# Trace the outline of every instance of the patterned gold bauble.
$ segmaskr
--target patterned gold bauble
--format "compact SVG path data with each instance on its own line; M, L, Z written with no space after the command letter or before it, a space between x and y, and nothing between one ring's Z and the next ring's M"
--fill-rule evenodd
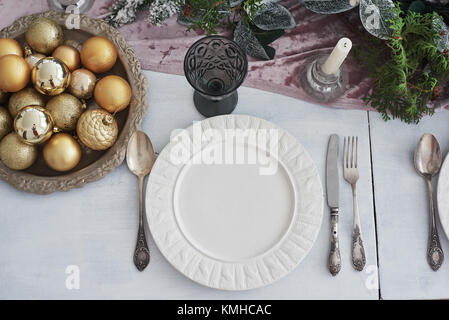
M40 17L34 20L31 24L25 35L26 41L31 48L38 52L46 55L50 54L59 46L63 43L63 32L61 27L54 21L47 18Z
M46 163L49 167L55 170L60 172L72 170L79 162L81 160L82 152L81 148L79 144L71 135L64 133L58 133L51 138L45 145L43 149L43 156Z
M26 106L35 105L45 107L45 101L44 97L33 88L25 88L11 95L8 106L10 113L14 119L18 112Z
M23 52L22 48L18 42L16 40L8 38L1 38L0 41L0 57L10 54L19 55L17 56L23 57Z
M80 54L78 50L71 46L67 45L62 45L55 49L51 56L59 59L64 62L69 69L72 72L79 68L81 63L80 58Z
M86 69L78 69L73 72L71 76L71 81L68 89L71 94L81 99L89 99L92 97L95 86L97 80L95 75L90 71Z
M111 147L116 141L118 134L118 126L116 121L111 114L102 109L90 109L82 114L77 124L77 134L82 143L91 149L96 150L105 150Z
M22 89L29 83L30 77L30 69L27 63L23 58L16 55L6 55L0 58L0 89L9 92L16 92Z
M0 142L0 159L4 165L11 169L18 170L23 170L31 166L36 160L38 155L38 151L36 146L23 143L19 138L16 133L12 132L3 138Z
M71 131L76 129L76 125L79 118L83 112L86 107L86 105L77 98L70 94L64 93L63 94L53 97L47 104L45 108L49 112L56 127L64 131Z
M0 104L4 104L8 99L8 94L7 92L0 89Z
M56 58L52 57L48 57L41 60L36 64L31 73L31 80L37 91L43 94L54 96L60 94L65 91L69 84L71 78L71 74L67 66L60 60Z
M6 108L0 107L0 140L9 133L13 130L13 121L9 113Z
M126 80L118 76L114 75L109 75L100 80L97 84L95 88L94 94L95 100L99 106L105 109L111 113L119 112L123 110L129 105L132 95L132 91L130 86Z
M93 72L98 73L103 73L110 70L116 62L117 56L117 51L113 43L109 39L98 36L89 38L82 46L81 51L81 60L83 65L88 69Z
M46 141L51 137L53 133L59 131L54 126L51 116L47 110L39 106L28 106L19 111L14 121L14 129L18 136L21 141L27 144L38 144L42 143Z
M25 49L25 60L28 64L31 70L32 70L38 61L46 57L45 55L38 53L33 53L31 49L30 48L26 46Z

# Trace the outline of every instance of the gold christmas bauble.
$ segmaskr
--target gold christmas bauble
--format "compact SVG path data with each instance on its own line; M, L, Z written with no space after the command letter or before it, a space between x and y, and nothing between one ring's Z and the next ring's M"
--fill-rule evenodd
M23 58L16 55L6 55L0 58L0 89L9 92L16 92L24 88L28 83L30 79L30 69L27 63Z
M63 43L63 33L62 29L59 24L54 21L47 18L40 17L36 19L32 22L25 35L26 41L31 48L40 53L48 55L52 53L55 49Z
M82 45L81 52L81 59L82 63L86 68L95 73L103 73L110 70L116 62L117 56L117 51L113 43L109 39L99 36L95 36L90 38Z
M57 129L55 129L51 116L47 110L39 106L28 106L19 111L14 121L14 129L18 136L21 141L27 144L39 144L44 142L48 140Z
M25 60L28 64L30 68L30 70L32 70L38 61L46 57L45 55L38 53L33 53L31 49L27 46L25 48Z
M8 106L10 113L14 119L18 112L26 106L35 105L45 107L45 101L44 97L33 88L25 88L11 95Z
M67 66L60 60L56 58L52 57L48 57L41 60L36 64L31 73L31 80L37 91L43 94L54 96L60 94L65 91L68 86L70 82L71 74Z
M0 107L0 140L9 133L13 130L13 121L9 113L6 108Z
M71 131L76 129L76 125L79 118L85 109L86 105L77 98L70 94L64 93L63 94L53 97L47 104L45 108L49 112L56 127L64 131Z
M109 75L100 80L97 84L95 88L94 93L95 100L99 106L105 109L111 113L119 112L123 110L129 105L132 95L132 91L130 86L126 80L118 76L114 75Z
M4 104L8 99L8 94L7 92L0 89L0 104Z
M18 170L23 170L31 166L36 160L38 155L38 151L36 146L23 143L19 138L16 133L12 132L3 138L0 142L0 159L4 165L11 169Z
M19 55L17 56L23 57L23 52L22 48L18 42L16 40L8 38L1 38L0 41L0 57L10 54Z
M103 109L90 109L82 114L77 124L77 134L82 143L91 149L96 150L105 150L111 147L116 141L118 134L118 126L116 121L113 116Z
M69 69L72 72L79 68L81 63L80 58L80 54L78 50L71 46L67 45L62 45L55 49L51 56L59 59L64 62Z
M64 133L58 133L53 136L45 145L43 149L43 156L46 163L49 167L55 170L60 172L72 170L79 162L81 160L82 152L81 148L79 144L71 135Z
M81 99L89 99L92 97L95 86L97 80L95 75L90 71L86 69L78 69L73 72L71 76L71 80L68 89L71 94Z

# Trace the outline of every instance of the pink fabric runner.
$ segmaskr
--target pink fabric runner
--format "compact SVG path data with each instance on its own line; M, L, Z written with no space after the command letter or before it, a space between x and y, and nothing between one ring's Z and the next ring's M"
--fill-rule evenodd
M243 85L282 94L303 100L311 101L301 88L298 79L300 65L310 56L317 53L330 52L340 38L346 36L357 42L360 23L356 9L344 15L325 15L315 14L307 10L296 0L284 0L283 5L290 9L297 22L297 28L287 31L286 35L275 41L272 45L276 50L275 60L263 61L250 58L248 76ZM148 70L183 75L183 60L186 52L192 43L205 35L193 31L187 32L185 27L177 24L175 16L166 20L161 27L153 26L146 21L147 13L141 12L137 21L120 29L129 43L134 49L141 62L143 68ZM355 109L369 109L361 99L368 92L370 85L366 76L354 62L349 58L350 81L351 87L343 97L332 103L332 107ZM30 14L48 10L47 0L20 1L12 0L0 0L0 29L11 24L19 17ZM114 0L96 0L94 5L87 15L96 18L101 18L107 15Z

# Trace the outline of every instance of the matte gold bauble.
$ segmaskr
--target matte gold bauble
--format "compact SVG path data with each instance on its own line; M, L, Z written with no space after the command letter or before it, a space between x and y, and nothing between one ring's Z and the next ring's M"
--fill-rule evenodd
M115 47L113 43L108 39L103 37L96 36L88 39L83 45L81 49L81 60L83 65L88 69L93 72L98 73L103 73L110 70L114 65L116 61L117 57L117 52Z
M118 76L114 75L109 75L97 82L94 93L95 100L99 106L105 109L111 113L119 112L123 110L129 105L132 95L132 91L130 86L126 80Z
M118 126L116 121L113 116L103 109L90 109L82 114L77 124L77 134L82 143L91 149L96 150L106 150L114 144L118 135Z
M95 75L90 71L86 69L78 69L73 72L71 76L71 81L69 85L69 92L73 95L81 99L89 99L92 97L95 86L97 80Z
M12 132L3 138L0 142L0 159L4 165L11 169L16 170L22 170L26 169L32 165L36 160L38 155L38 151L36 146L23 143L19 138L16 133Z
M8 38L1 38L0 41L0 57L10 54L19 55L17 56L23 57L23 52L22 48L18 42L16 40Z
M35 105L45 107L45 101L44 97L33 88L25 88L11 95L8 106L10 113L14 119L18 112L26 106Z
M87 106L77 98L70 94L64 93L63 94L53 97L47 104L45 108L49 112L56 127L64 131L71 131L76 129L76 125L79 118L83 112L86 107Z
M42 143L46 141L52 136L53 132L59 131L55 127L54 129L54 124L50 114L47 110L39 106L28 106L19 111L14 121L14 129L18 136L21 141L27 144L38 144Z
M66 45L62 45L55 49L51 56L59 59L64 62L69 69L72 72L80 67L81 62L80 59L80 54L78 50L71 46Z
M25 60L28 64L30 68L31 71L38 61L46 57L45 55L38 53L33 53L29 47L25 47Z
M79 144L71 135L64 133L58 133L51 138L45 145L43 149L43 156L46 163L49 167L55 170L60 172L72 170L79 162L83 153Z
M50 54L59 46L63 43L63 32L61 27L54 21L47 18L40 17L34 20L31 24L25 35L26 41L31 48L38 52L46 55Z
M28 83L30 79L30 69L27 63L23 58L16 55L6 55L0 58L0 89L9 92L16 92L24 88Z
M0 104L4 104L8 99L8 94L7 92L0 89Z
M9 133L13 130L13 121L9 113L6 108L0 107L0 140Z
M36 64L31 73L31 80L37 91L43 94L54 96L60 94L65 91L68 86L70 82L71 74L67 66L60 60L56 58L52 57L48 57L41 60Z

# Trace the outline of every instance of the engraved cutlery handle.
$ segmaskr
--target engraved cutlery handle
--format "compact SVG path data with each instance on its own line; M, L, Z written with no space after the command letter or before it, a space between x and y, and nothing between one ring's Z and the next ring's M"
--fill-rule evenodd
M358 271L362 271L366 263L366 259L365 252L361 235L360 219L359 218L358 205L356 191L356 185L352 183L353 201L354 225L352 239L352 263L354 268Z
M433 197L433 190L432 186L431 179L426 179L428 187L429 193L429 202L430 223L429 238L427 254L427 259L430 266L436 272L441 266L444 260L444 255L441 246L440 242L437 228L436 223L435 211Z
M338 232L338 209L332 208L331 211L331 245L329 259L329 268L330 272L333 276L337 275L341 268L341 259L339 247Z
M144 209L143 198L143 185L144 177L140 175L139 180L139 223L137 239L136 246L134 254L134 263L138 270L142 271L148 266L150 259L150 254L147 243L145 233L143 214Z

